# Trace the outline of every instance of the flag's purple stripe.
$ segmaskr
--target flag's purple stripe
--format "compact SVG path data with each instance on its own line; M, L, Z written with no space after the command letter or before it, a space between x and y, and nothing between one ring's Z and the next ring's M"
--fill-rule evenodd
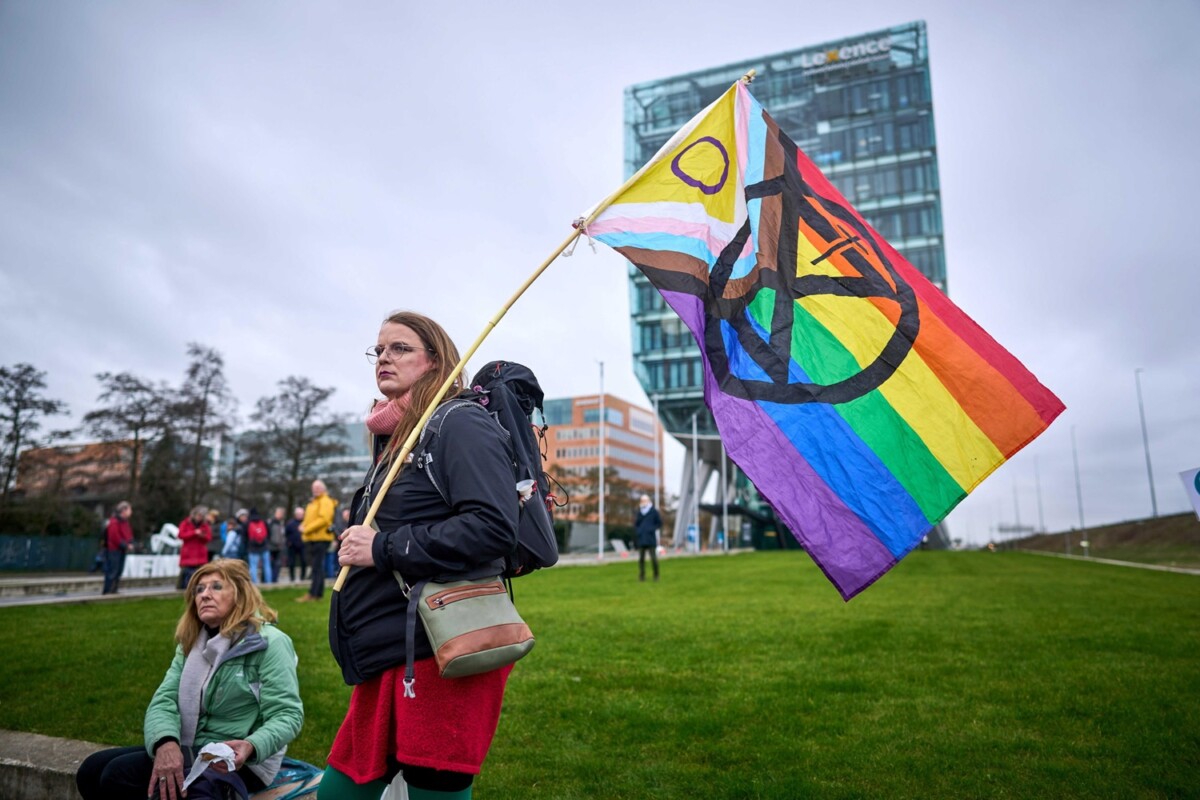
M933 525L905 487L838 411L828 404L814 403L797 405L761 402L760 406L784 433L794 448L844 503L862 519L897 559L908 553ZM770 380L765 372L751 357L735 358L733 354L743 353L734 330L726 323L722 323L722 334L730 360L731 372L736 376L758 381ZM789 364L789 381L808 383L811 379L793 358ZM759 336L765 340L768 335L750 314L745 315ZM829 442L838 442L836 451L831 450Z
M845 506L837 495L795 451L788 439L764 410L755 403L724 394L717 386L704 348L705 398L717 422L729 456L747 474L846 600L864 589L896 563L896 559L856 514ZM702 331L704 318L700 299L692 295L664 291L664 297L692 331Z

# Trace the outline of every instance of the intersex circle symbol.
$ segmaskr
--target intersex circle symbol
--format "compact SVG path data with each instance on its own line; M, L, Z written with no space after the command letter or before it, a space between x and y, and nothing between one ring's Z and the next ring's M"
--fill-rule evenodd
M671 171L686 184L698 189L705 194L712 195L720 191L724 186L729 175L730 161L727 150L720 141L710 136L704 136L691 143L678 154L671 162ZM700 180L689 175L680 166L682 158L692 149L702 144L707 144L716 148L723 161L723 171L716 184L709 185Z

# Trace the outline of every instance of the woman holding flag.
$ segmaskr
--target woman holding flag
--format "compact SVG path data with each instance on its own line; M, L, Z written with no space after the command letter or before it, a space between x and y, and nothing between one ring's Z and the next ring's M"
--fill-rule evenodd
M355 685L346 717L332 745L318 799L377 798L397 775L405 782L410 800L466 800L495 734L510 666L477 675L448 679L440 677L427 637L418 622L414 638L413 678L405 680L407 601L396 575L408 583L441 576L481 577L502 572L504 556L515 546L518 508L510 453L502 432L484 413L448 413L423 465L405 463L388 489L383 486L393 460L459 361L459 351L438 323L414 312L395 312L383 322L376 344L367 352L382 399L376 402L366 421L373 438L374 465L352 503L352 524L341 536L339 563L352 567L343 587L333 593L329 641L348 684ZM379 491L385 492L371 527L360 523ZM464 388L461 376L454 381L448 400ZM445 488L448 505L432 481Z

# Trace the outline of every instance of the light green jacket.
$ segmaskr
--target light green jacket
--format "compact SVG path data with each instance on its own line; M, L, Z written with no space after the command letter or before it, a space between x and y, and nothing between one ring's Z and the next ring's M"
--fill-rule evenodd
M205 691L203 707L198 720L194 745L196 750L210 743L242 739L253 743L255 754L248 763L254 772L267 783L274 777L287 744L299 734L304 718L296 670L297 658L290 638L272 624L264 624L258 632L251 630L229 649L217 665ZM153 757L154 745L166 737L180 738L181 721L178 703L180 679L186 659L181 645L177 645L175 656L161 684L152 697L145 716L144 736L147 752Z

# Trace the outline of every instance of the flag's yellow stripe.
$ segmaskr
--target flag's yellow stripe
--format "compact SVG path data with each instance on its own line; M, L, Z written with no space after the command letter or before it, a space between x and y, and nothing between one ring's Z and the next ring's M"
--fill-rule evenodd
M914 349L909 352L894 374L878 390L921 439L932 454L961 487L970 488L1005 458L970 417ZM895 326L867 299L815 295L798 301L822 325L833 334L863 367L873 362L895 330Z

